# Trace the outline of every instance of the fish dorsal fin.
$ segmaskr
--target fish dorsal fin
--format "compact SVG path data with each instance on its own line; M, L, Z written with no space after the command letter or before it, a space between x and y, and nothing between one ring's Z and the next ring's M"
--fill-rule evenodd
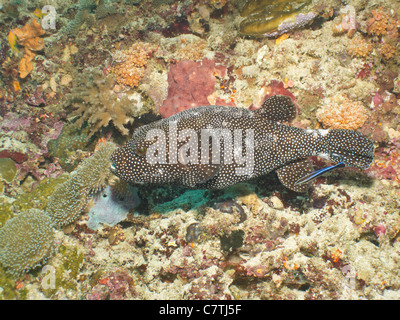
M299 192L305 192L309 189L309 184L305 183L296 185L296 182L303 177L313 172L313 168L309 159L303 159L298 161L291 163L277 170L278 177L282 184L286 187L294 191Z
M261 115L262 117L272 121L286 122L290 122L296 117L297 113L296 107L292 100L289 96L279 95L274 95L264 101L263 105L258 109L255 112Z
M204 183L216 176L219 172L220 166L219 164L188 164L184 165L186 171L182 178L182 182L184 186L191 187L195 187L200 184Z

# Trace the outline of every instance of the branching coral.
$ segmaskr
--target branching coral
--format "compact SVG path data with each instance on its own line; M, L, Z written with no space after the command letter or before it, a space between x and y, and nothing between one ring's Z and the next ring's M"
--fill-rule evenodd
M24 46L24 55L19 64L18 68L21 78L25 78L33 69L32 62L36 54L32 51L38 51L43 49L44 45L44 41L41 37L45 32L37 21L38 20L33 19L30 23L27 23L24 27L15 29L14 30L19 45Z
M325 128L338 129L352 129L354 130L360 128L365 122L368 118L369 115L367 110L360 101L352 101L347 98L344 98L343 102L339 104L335 102L329 104L324 106L318 110L316 114L319 121L323 124Z
M88 201L88 197L92 194L97 192L104 187L111 174L109 169L110 163L109 159L112 153L115 149L115 145L111 143L106 143L99 148L93 155L82 162L77 169L73 172L68 180L57 187L49 199L46 212L51 218L54 225L60 228L75 221L87 205Z
M153 46L147 43L137 42L131 46L128 50L124 50L118 51L113 55L114 60L118 63L110 69L110 72L115 73L118 84L127 86L134 87L138 86L140 79L144 76L145 68L146 64L147 66L148 61L155 49Z
M51 224L51 220L43 211L35 209L30 209L22 213L7 221L5 225L0 230L0 262L6 267L8 271L16 275L20 275L40 264L52 253L54 244L54 230Z
M87 83L87 87L78 87L74 88L69 96L69 102L79 106L78 109L71 113L71 118L76 117L80 118L73 124L77 127L81 127L86 121L90 128L89 138L99 131L102 127L106 127L111 123L124 135L128 135L129 131L124 125L133 122L133 117L137 117L144 113L148 112L148 109L144 108L140 100L141 96L137 94L130 96L126 94L117 95L113 90L115 83L115 79L113 75L104 76L100 70L97 70L88 76L84 74L79 82L83 83Z

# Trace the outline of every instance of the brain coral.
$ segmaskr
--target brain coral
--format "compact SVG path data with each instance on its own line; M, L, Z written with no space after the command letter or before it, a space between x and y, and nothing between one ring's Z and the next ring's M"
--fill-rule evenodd
M360 128L365 122L369 116L368 112L361 102L357 101L352 101L345 97L344 100L341 104L334 102L330 104L326 105L319 109L316 114L318 119L323 125L325 128L338 129L350 129L354 130Z
M48 258L52 254L54 243L54 230L51 224L51 219L43 211L36 209L30 209L8 220L4 226L0 230L0 261L7 271L16 275L20 275L35 267Z
M46 213L51 217L54 226L61 228L68 224L73 223L78 218L82 211L87 206L88 200L90 195L102 189L111 175L109 168L110 164L109 158L116 147L113 143L108 142L101 146L98 151L88 158L83 161L74 172L72 172L69 179L63 183L59 185L49 199Z

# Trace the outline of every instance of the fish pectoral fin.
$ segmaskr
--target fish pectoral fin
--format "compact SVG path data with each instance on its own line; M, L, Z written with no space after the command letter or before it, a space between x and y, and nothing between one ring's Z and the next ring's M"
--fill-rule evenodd
M287 122L291 122L295 118L297 114L297 110L295 104L289 96L279 95L274 95L264 101L263 105L257 110L255 112L259 113L262 117L272 121Z
M324 174L337 168L343 167L345 166L344 162L341 162L337 164L336 165L320 169L305 175L296 181L294 185L297 186L308 182Z
M183 176L182 180L183 185L190 187L196 187L196 185L204 183L216 176L218 173L220 168L220 164L186 164L185 167L185 173Z
M286 187L296 192L305 192L309 189L309 185L305 183L300 184L296 184L297 181L306 175L308 175L313 172L313 167L311 161L307 159L303 159L298 161L290 163L281 168L277 170L278 177L282 184Z

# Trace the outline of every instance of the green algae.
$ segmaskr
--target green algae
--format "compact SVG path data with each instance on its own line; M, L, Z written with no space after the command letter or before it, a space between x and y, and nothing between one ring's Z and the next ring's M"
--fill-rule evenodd
M241 11L241 16L246 18L240 25L240 33L244 35L260 36L278 31L277 30L280 24L287 20L295 18L311 1L297 0L249 0Z
M0 158L0 176L9 183L12 182L15 177L17 173L17 169L15 163L12 159L8 158Z
M18 298L19 294L17 290L15 289L16 285L15 280L9 276L4 269L0 266L0 300L13 300Z
M58 252L63 256L62 259L62 265L64 269L70 271L70 274L73 279L77 279L78 274L79 270L83 263L84 259L84 255L83 253L78 251L77 247L69 247L64 245L60 245Z
M84 254L75 247L64 245L60 245L58 248L58 253L61 257L61 264L55 268L55 287L43 288L43 292L47 298L51 298L52 295L55 294L60 287L64 288L64 290L77 290L77 284L79 271L84 261Z
M55 178L46 178L42 180L38 186L29 193L22 193L18 195L14 202L10 203L0 203L0 228L4 225L6 221L13 217L18 212L23 212L29 209L36 208L36 209L45 210L49 198L53 193L57 185L62 183L66 181L67 177L65 175Z
M79 163L80 159L75 158L76 150L85 150L89 140L88 136L89 130L88 126L82 129L78 128L71 125L64 125L61 133L57 139L49 140L48 145L49 154L54 157L58 158L58 161L63 169L69 172L73 171Z
M14 215L12 208L12 204L8 203L1 203L0 206L0 227L2 227L8 219L12 218Z
M13 203L12 205L14 209L19 212L25 211L31 208L35 208L43 210L47 207L47 203L49 199L49 197L53 194L55 189L57 185L66 181L66 176L61 176L56 178L46 178L42 181L41 181L39 185L29 193L20 194Z

